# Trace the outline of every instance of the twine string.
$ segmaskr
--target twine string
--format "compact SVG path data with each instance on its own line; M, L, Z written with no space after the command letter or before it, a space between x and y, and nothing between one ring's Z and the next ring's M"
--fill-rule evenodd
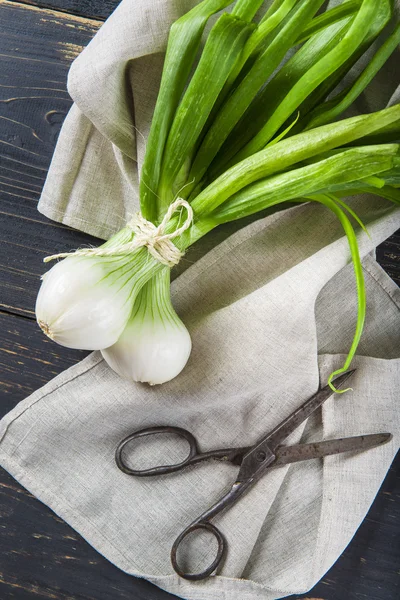
M126 226L133 230L135 235L134 239L130 242L106 248L96 248L80 249L73 252L69 252L61 253L45 257L44 262L46 263L59 258L65 258L71 256L118 256L128 254L141 247L146 247L151 255L161 263L169 267L176 266L184 254L175 246L172 240L179 236L190 227L193 222L193 209L187 201L179 197L178 199L171 203L161 223L157 226L147 220L139 213L135 214ZM187 213L187 217L181 226L169 233L165 232L174 214L179 208L184 208Z

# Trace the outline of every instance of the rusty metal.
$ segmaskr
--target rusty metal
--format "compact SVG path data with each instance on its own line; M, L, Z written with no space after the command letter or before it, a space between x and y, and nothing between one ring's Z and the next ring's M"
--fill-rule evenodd
M359 452L383 445L392 439L391 433L380 433L330 440L307 444L300 444L286 447L282 446L276 450L276 459L272 466L275 467L297 462L320 458L345 452Z
M197 441L189 431L178 427L168 426L154 426L137 431L123 439L118 445L115 454L116 463L120 470L129 475L140 477L145 477L166 474L175 472L192 465L212 459L227 461L237 465L241 464L243 456L250 448L217 449L212 451L201 453L198 449ZM172 465L162 465L146 469L138 470L133 469L124 462L123 456L123 452L130 443L140 438L157 434L173 434L185 439L189 444L189 452L186 458L179 463Z
M321 389L292 413L277 426L254 445L244 457L242 463L237 480L244 481L251 477L257 476L262 476L264 472L274 460L274 452L288 436L333 394L332 390L328 385ZM336 389L341 389L354 372L354 369L336 378L334 382ZM262 453L265 454L265 460L261 459Z
M372 434L307 444L302 444L286 447L281 445L286 438L333 394L331 388L327 386L320 390L270 432L252 446L239 448L218 449L213 451L200 452L195 437L185 429L168 426L149 427L135 432L121 441L116 450L115 457L118 467L125 473L133 476L144 477L172 473L206 460L213 459L227 461L240 466L238 476L231 489L212 506L189 525L178 537L172 546L171 555L172 566L178 575L189 580L201 580L211 575L222 563L227 547L226 539L220 530L210 522L215 516L234 503L271 468L295 462L319 458L344 452L361 451L387 443L393 437L388 433ZM129 443L144 437L155 434L173 434L185 439L189 444L189 453L183 461L174 465L163 465L143 470L133 469L124 462L123 453ZM178 565L177 552L182 541L191 533L198 530L206 530L216 538L218 546L217 555L209 566L200 573L188 573ZM355 371L350 371L334 380L335 387L339 390Z

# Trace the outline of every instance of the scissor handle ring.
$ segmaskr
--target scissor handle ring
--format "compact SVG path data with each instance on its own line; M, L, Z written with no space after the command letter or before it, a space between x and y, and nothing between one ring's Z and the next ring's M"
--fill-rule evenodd
M173 545L171 551L171 563L176 573L181 577L185 579L195 581L204 579L210 576L216 569L224 556L227 543L225 538L218 528L209 522L197 522L199 523L194 523L188 527L178 536ZM179 567L176 556L177 554L178 547L185 537L197 529L203 529L212 533L217 540L218 544L218 548L216 557L212 563L203 571L199 573L187 573Z
M120 470L129 475L141 477L157 475L175 472L190 464L192 460L198 453L198 449L196 440L190 432L182 428L169 426L155 426L136 431L125 438L118 444L115 454L115 460L117 465ZM189 452L186 458L181 462L174 465L157 466L147 469L138 470L130 468L124 461L122 454L125 446L133 440L139 438L160 433L175 434L187 440L189 444Z

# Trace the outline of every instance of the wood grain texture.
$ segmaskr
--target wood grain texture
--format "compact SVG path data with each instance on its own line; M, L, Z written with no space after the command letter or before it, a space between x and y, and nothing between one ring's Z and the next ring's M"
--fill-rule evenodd
M0 367L1 375L0 386L1 402L0 411L2 416L8 412L19 402L65 369L87 356L88 352L60 347L49 339L42 335L36 321L24 318L18 318L6 313L0 313Z
M71 62L96 33L99 23L64 14L0 0L0 70L1 74L0 91L0 305L2 309L18 314L34 316L33 312L36 293L40 284L39 276L44 271L42 259L57 248L73 249L82 244L96 244L97 240L47 219L36 210L37 203L62 123L72 103L66 89L67 72Z
M118 5L121 0L39 0L12 0L15 2L41 7L48 8L77 15L101 20L105 20Z
M96 32L102 23L30 5L49 6L98 18L105 18L117 3L111 0L53 0L23 4L0 0L0 303L0 416L57 374L80 360L88 353L59 347L40 333L34 320L34 304L45 255L97 241L88 236L48 220L37 212L36 206L62 122L71 104L66 88L66 78L70 63ZM0 471L0 600L122 600L134 598L138 600L171 600L175 598L145 581L130 577L109 563L56 515L15 482L5 471ZM400 559L400 488L398 458L372 508L349 547L322 581L310 592L302 596L292 596L292 600L397 600L400 595L398 567ZM378 258L392 277L399 281L400 235L396 235L378 249Z
M400 286L400 230L399 230L377 248L376 255L377 260L391 278Z

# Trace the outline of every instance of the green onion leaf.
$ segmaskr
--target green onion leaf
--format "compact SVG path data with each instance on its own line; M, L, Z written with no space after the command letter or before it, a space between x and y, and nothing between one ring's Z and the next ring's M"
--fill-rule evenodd
M284 0L281 6L267 19L263 19L255 31L250 37L245 46L240 60L229 78L227 82L225 93L230 89L250 56L258 50L260 46L283 20L298 1L299 0Z
M144 217L153 221L157 218L158 207L157 191L160 174L161 162L165 144L172 121L197 53L205 26L210 16L229 5L233 0L205 0L175 22L171 27L161 83L147 144L146 153L141 173L140 194L141 211Z
M231 196L246 186L260 179L285 170L295 164L349 143L380 129L400 119L400 104L375 113L354 117L305 132L281 141L272 147L267 148L255 154L232 167L211 183L191 202L195 214L202 215L209 214Z
M263 148L286 120L312 92L325 80L331 75L347 60L352 56L367 35L370 21L374 19L377 12L376 0L364 0L362 5L353 22L341 41L334 48L307 71L293 87L289 93L270 117L264 126L252 140L238 154L235 160L241 160Z
M298 4L288 15L285 25L261 55L257 57L252 67L238 86L227 99L215 119L197 153L188 179L199 182L224 141L242 116L253 99L262 86L277 67L293 43L298 34L299 28L308 23L323 3L323 0L301 0Z
M231 197L213 212L213 218L222 223L245 217L282 202L319 193L327 194L346 185L376 174L387 171L393 167L393 157L400 147L396 144L379 147L373 147L367 152L365 148L352 150L346 150L317 162L262 179L242 189Z
M251 22L258 10L262 5L264 0L237 0L237 1L232 11L232 14L235 15L242 20L247 20L245 21Z
M350 18L346 21L333 25L323 32L315 36L300 48L276 74L261 91L251 104L243 117L228 137L209 169L211 179L231 165L230 161L238 152L244 146L262 129L269 117L285 98L293 87L310 68L337 45L350 25Z
M299 109L303 117L315 108L329 96L341 82L357 62L372 45L389 22L392 15L392 0L380 0L376 4L376 8L377 12L374 19L369 23L367 36L359 47L345 63L331 75L312 93L304 100ZM297 133L303 130L303 123L302 119L294 132Z
M224 13L212 28L208 37L198 65L176 113L166 144L162 166L162 172L158 192L162 203L161 207L163 211L172 201L175 191L173 185L182 166L193 151L197 140L218 97L226 81L228 76L240 55L247 39L254 27L231 14ZM217 62L219 67L214 68Z
M358 247L357 238L353 228L349 220L341 208L329 196L321 195L309 197L310 199L321 203L328 207L338 218L342 225L348 240L355 275L357 291L357 299L358 307L356 328L352 343L343 367L331 373L328 379L328 384L335 393L343 393L351 388L340 390L336 389L332 382L333 378L347 371L349 368L358 346L364 326L366 311L366 302L365 285L361 260Z
M370 235L366 227L356 213L352 210L350 206L334 194L324 194L329 197L335 202L345 209L356 221L365 233L370 237Z
M283 139L292 129L296 124L299 118L300 114L298 112L298 114L294 121L277 136L272 140L268 143L266 147L269 147L274 145Z
M400 43L400 22L393 32L371 60L366 68L361 74L352 86L331 100L323 104L310 113L309 120L306 129L310 129L332 121L342 114L359 96L364 90L394 51L397 49Z
M314 18L303 30L296 42L298 44L303 42L325 29L331 25L345 19L346 17L354 15L359 9L362 0L351 0L329 10Z

